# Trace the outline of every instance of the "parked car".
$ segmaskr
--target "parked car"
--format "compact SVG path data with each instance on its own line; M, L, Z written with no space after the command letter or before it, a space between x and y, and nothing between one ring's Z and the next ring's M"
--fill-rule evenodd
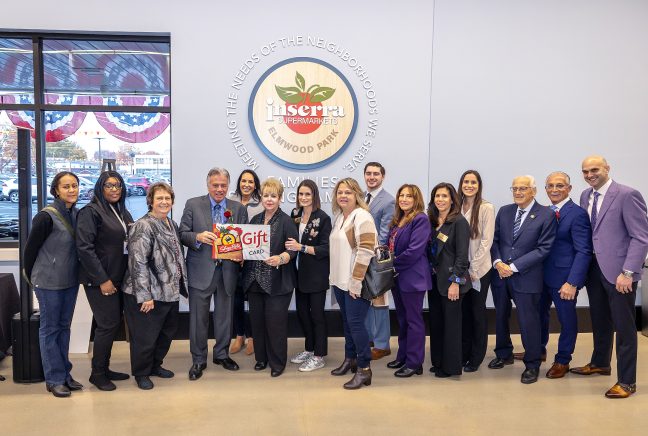
M12 218L6 215L0 215L0 238L8 238L17 239L19 234L19 222L17 218Z
M136 195L142 196L146 195L149 187L152 183L150 181L147 177L135 176L130 176L125 179L127 183L132 185L133 193Z
M0 186L2 187L2 199L6 199L14 203L18 203L19 192L18 191L18 178L13 178L5 181L1 182ZM34 177L32 177L32 201L36 201L37 197L37 179ZM48 200L54 200L48 190L47 195ZM48 185L49 187L49 180Z

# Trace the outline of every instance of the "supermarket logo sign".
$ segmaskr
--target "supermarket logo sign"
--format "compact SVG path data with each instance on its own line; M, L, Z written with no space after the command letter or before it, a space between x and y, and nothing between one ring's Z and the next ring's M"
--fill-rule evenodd
M300 57L288 59L273 66L266 71L257 82L250 96L248 115L251 130L255 140L263 152L274 161L286 167L298 169L307 169L321 167L336 159L351 142L357 127L358 106L356 96L347 79L332 65L315 58Z

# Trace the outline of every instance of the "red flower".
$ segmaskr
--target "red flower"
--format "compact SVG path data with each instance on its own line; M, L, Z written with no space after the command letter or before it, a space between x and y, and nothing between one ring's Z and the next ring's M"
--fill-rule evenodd
M229 209L224 212L224 216L227 220L228 219L232 216L232 213Z

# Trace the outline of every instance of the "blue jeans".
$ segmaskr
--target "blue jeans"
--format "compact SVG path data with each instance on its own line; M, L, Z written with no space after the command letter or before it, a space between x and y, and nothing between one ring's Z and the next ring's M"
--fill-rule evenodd
M369 336L370 341L374 341L374 347L379 349L388 350L390 349L390 337L391 333L390 326L390 312L389 307L378 307L370 306L368 312L365 323Z
M369 338L365 323L367 312L370 306L369 301L359 297L355 299L349 296L348 292L343 291L334 285L333 287L336 299L339 305L342 318L345 338L345 358L357 359L357 364L359 368L366 368L370 366L371 358L371 351L369 345Z
M47 385L63 385L71 379L70 373L72 365L68 358L70 337L70 331L78 290L78 284L70 288L59 290L35 289L35 293L39 303L40 313L39 343L45 378Z

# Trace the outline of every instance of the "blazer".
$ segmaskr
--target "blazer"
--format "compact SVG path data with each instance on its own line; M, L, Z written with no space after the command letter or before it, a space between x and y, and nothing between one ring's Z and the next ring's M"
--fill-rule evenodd
M482 203L479 209L479 214L478 221L480 235L476 238L470 240L469 249L469 257L470 263L469 274L480 279L492 269L492 262L490 252L493 241L495 222L495 214L494 205L482 199ZM472 212L475 207L474 204L471 209L463 215L470 224Z
M375 223L378 234L378 244L383 245L387 243L389 235L389 227L395 211L395 198L383 188L371 201L369 205L370 211Z
M614 284L619 274L624 270L634 271L633 281L640 280L648 249L648 219L646 215L646 204L641 194L636 190L627 186L612 181L600 207L595 225L592 232L594 254L604 276L608 282ZM594 189L590 188L581 193L580 204L587 211L589 204L589 198Z
M80 210L77 218L76 245L80 260L79 283L89 286L98 286L110 279L117 288L121 286L128 264L128 255L124 253L124 242L128 239L122 225L112 210L106 208L97 201L93 201ZM124 210L122 216L124 223L128 228L134 222L128 210Z
M226 293L231 296L235 293L240 268L239 263L229 260L222 260L222 262L215 262L212 258L212 245L196 243L196 235L204 231L213 231L211 207L210 195L206 195L189 199L186 203L180 223L179 230L182 244L188 248L186 258L189 286L201 290L206 289L211 283L216 267L222 267L224 285ZM232 210L232 215L227 222L239 224L248 224L247 209L236 200L226 199L226 210Z
M491 250L491 257L494 261L499 259L504 262L514 264L518 271L506 279L500 279L497 273L493 273L493 285L503 287L503 280L507 280L511 285L514 291L522 293L541 293L543 289L543 262L548 256L555 238L556 228L556 222L555 213L548 207L541 205L536 201L519 229L517 237L513 239L513 228L518 206L514 203L502 207L497 214L493 244Z
M442 296L447 296L452 277L465 278L466 280L464 284L459 286L460 294L464 294L470 290L472 284L468 275L469 262L468 255L470 236L470 226L463 216L459 215L453 222L446 222L436 231L431 234L437 241L436 255L429 260L435 269L436 277L437 289ZM444 235L448 238L444 241L442 235Z
M431 233L431 228L429 220L425 213L418 213L411 221L401 228L398 228L394 241L394 267L398 274L396 278L398 289L403 292L424 292L432 288L432 282L429 264L426 255L426 251Z
M558 289L567 282L579 288L584 286L592 254L591 227L587 212L582 208L576 205L572 200L568 200L560 209L560 217L558 221L555 239L548 256L544 262L544 284L551 288Z
M298 253L299 260L297 272L297 287L299 291L307 293L326 291L329 287L329 273L330 269L329 252L329 238L332 227L330 216L320 209L311 212L311 214L303 233L298 237L301 244L313 247L315 255L302 253ZM302 208L293 210L292 218L298 232L302 213Z

